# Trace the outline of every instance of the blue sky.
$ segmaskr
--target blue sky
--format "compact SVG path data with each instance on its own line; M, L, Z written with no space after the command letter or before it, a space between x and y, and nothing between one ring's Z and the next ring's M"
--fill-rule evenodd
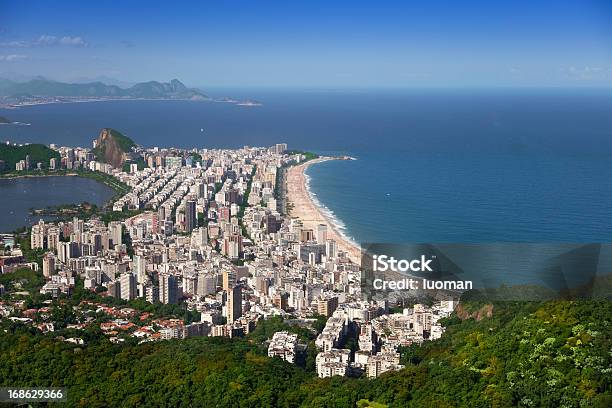
M329 88L442 86L612 86L612 1L578 0L532 1L477 1L329 2L308 1L287 3L262 1L185 4L178 2L0 1L0 76L24 77L38 75L61 80L107 77L129 82L178 78L190 85L207 86L257 86Z

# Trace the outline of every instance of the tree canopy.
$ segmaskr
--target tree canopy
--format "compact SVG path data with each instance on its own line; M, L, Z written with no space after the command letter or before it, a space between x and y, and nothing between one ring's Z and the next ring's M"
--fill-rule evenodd
M256 331L243 340L199 337L142 344L113 345L101 334L90 334L99 338L82 347L52 339L20 324L2 321L3 332L0 336L0 386L67 386L69 406L200 406L265 407L329 406L346 407L364 406L415 407L429 406L444 407L486 407L525 406L544 407L577 406L608 407L612 401L610 386L612 305L609 301L552 301L536 302L493 303L493 316L480 319L452 317L446 321L448 329L441 339L401 350L405 370L386 373L374 380L338 377L319 379L311 369L292 365L277 358L269 359L262 344L275 330L289 330L299 333L301 342L313 338L308 330L277 319L262 322Z

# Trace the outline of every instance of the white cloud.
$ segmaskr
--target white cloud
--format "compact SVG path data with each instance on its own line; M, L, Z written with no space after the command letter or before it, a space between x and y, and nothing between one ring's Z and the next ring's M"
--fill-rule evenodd
M24 55L13 54L9 54L11 55L0 55L0 61L5 62L12 62L25 59L28 57Z
M29 45L29 43L25 41L7 41L9 42L4 42L0 43L1 48L2 47L21 48L28 47Z
M582 67L570 66L564 66L559 69L560 73L564 78L577 81L595 81L608 80L612 79L612 68L608 67L596 66L586 66Z
M76 46L83 46L87 45L85 41L80 37L70 37L66 36L59 39L59 43L63 45Z
M0 47L11 48L43 47L46 46L64 46L81 47L89 45L79 36L65 36L61 37L45 34L38 37L38 39L30 41L22 40L16 40L0 43Z
M53 45L57 44L57 38L56 36L48 35L41 35L35 42L36 44L43 45Z
M83 46L87 45L85 41L79 36L75 37L66 36L62 37L58 37L51 35L41 35L35 44L46 46L55 45L78 46Z

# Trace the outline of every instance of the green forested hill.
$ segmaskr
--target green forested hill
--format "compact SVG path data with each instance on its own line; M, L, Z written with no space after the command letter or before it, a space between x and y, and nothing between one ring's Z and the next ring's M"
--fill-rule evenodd
M612 405L611 387L612 305L609 301L555 301L543 303L496 303L492 305L493 315L480 320L452 318L442 339L404 350L403 358L407 368L399 372L388 373L375 380L342 378L318 379L313 372L262 355L260 344L261 330L249 339L238 340L195 338L138 345L112 345L100 335L89 334L89 346L81 348L10 326L9 332L0 335L0 385L41 386L67 386L70 406L144 406L311 407L355 407L359 400L365 399L395 407L510 407L607 407ZM467 304L466 310L477 310L483 306Z
M49 168L49 160L54 157L58 159L58 164L59 166L60 155L59 153L42 144L31 144L19 146L4 144L0 144L0 160L5 161L5 171L14 171L16 163L25 159L26 155L30 154L30 166L35 169L36 163L41 162L44 168Z

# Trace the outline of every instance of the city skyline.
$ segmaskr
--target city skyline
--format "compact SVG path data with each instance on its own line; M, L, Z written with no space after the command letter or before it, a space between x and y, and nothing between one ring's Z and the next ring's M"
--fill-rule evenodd
M0 305L0 403L79 406L330 407L356 408L437 407L597 407L610 405L612 293L612 216L612 0L333 2L94 2L0 1Z
M0 77L26 79L39 75L63 81L99 80L126 84L147 80L167 80L176 77L193 86L356 88L369 87L607 86L612 85L612 5L604 1L540 2L536 5L521 1L491 4L479 0L460 5L443 1L428 5L388 2L376 6L342 2L281 5L267 3L231 5L205 4L165 8L137 2L126 5L112 2L103 4L67 2L52 5L41 2L25 8L14 2L4 2L0 10Z

